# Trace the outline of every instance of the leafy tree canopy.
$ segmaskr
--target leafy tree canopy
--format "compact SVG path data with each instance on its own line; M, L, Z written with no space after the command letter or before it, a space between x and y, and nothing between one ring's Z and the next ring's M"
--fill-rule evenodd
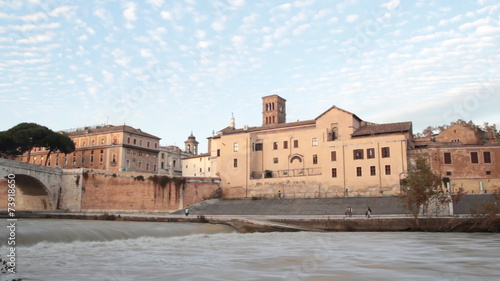
M408 210L414 217L418 224L418 217L421 207L426 209L431 198L442 195L443 191L441 187L442 181L441 177L433 172L424 157L416 157L416 165L410 169L406 178L402 182L402 191L401 195Z
M485 122L481 125L477 125L472 121L466 121L462 119L458 119L457 121L454 121L448 124L443 125L439 126L429 126L422 131L414 135L416 138L423 137L428 137L441 132L445 130L451 126L457 124L475 130L479 130L485 132L488 138L500 139L500 133L497 128L495 124L489 124L489 122Z
M0 153L14 156L23 154L27 152L29 153L35 147L45 147L48 151L49 156L51 152L58 151L68 154L74 151L75 147L73 141L68 136L55 132L44 126L34 123L28 123L21 123L5 131L0 132ZM29 160L29 154L28 156L28 162Z

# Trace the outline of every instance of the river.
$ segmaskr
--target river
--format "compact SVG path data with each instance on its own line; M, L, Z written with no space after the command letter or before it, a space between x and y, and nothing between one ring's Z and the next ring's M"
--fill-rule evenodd
M483 280L500 280L500 234L482 233L370 232L329 232L259 233L239 234L228 226L190 223L166 223L64 220L17 220L15 233L17 274L4 275L2 281L21 277L23 281L32 280L232 280ZM0 232L0 256L5 259L10 250L7 245L10 233L4 218Z

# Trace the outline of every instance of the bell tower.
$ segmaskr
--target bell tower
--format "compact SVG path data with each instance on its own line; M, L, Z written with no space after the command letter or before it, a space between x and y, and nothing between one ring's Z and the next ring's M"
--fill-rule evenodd
M198 142L192 132L191 134L185 142L185 152L189 153L193 155L197 155L198 151Z
M262 98L263 102L263 126L269 125L276 124L286 123L286 100L277 95L269 95L271 96L266 96Z

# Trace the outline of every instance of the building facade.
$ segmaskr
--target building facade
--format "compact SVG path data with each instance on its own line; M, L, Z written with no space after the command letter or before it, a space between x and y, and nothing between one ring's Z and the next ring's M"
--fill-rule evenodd
M209 138L209 150L212 172L216 176L220 177L224 197L249 197L253 196L266 197L286 196L291 197L322 197L368 195L375 196L400 193L400 179L407 170L407 149L411 146L412 134L412 122L384 124L374 124L362 120L354 114L334 106L312 120L287 123L285 100L277 95L263 97L263 126L236 128L231 125Z
M182 159L188 157L192 156L192 154L185 151L182 151L179 147L175 146L160 146L160 150L158 160L159 160L158 167L158 174L163 175L179 177L182 176L183 171L182 170Z
M459 125L453 125L448 128L437 135L422 140L416 140L416 149L410 152L411 158L422 156L427 158L433 171L446 179L447 187L450 192L455 193L461 188L466 192L470 194L485 193L490 193L500 189L500 141L488 139L482 131Z
M159 145L160 138L137 129L126 125L121 126L105 125L103 126L87 127L69 132L63 132L67 135L74 141L76 150L72 153L66 155L62 153L51 153L47 161L47 151L43 148L34 148L31 152L30 163L43 165L47 162L47 166L65 168L84 168L117 171L125 171L147 173L152 173L156 174L158 171L158 155L160 150ZM17 158L20 161L27 161L29 155L25 154Z

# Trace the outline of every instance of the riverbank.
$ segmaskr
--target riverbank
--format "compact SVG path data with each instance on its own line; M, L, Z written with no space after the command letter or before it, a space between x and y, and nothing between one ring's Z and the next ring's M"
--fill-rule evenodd
M241 233L261 232L322 231L340 232L345 231L374 232L395 231L418 231L441 232L500 232L500 217L477 216L435 217L425 217L419 218L418 223L411 217L402 215L373 216L369 219L363 216L346 217L342 216L288 216L284 215L264 216L235 216L219 215L205 216L201 215L191 216L151 213L138 214L122 213L75 213L40 211L19 211L15 214L17 219L67 219L90 220L134 221L157 222L179 222L225 224L230 226ZM0 213L0 218L10 218L4 211Z

